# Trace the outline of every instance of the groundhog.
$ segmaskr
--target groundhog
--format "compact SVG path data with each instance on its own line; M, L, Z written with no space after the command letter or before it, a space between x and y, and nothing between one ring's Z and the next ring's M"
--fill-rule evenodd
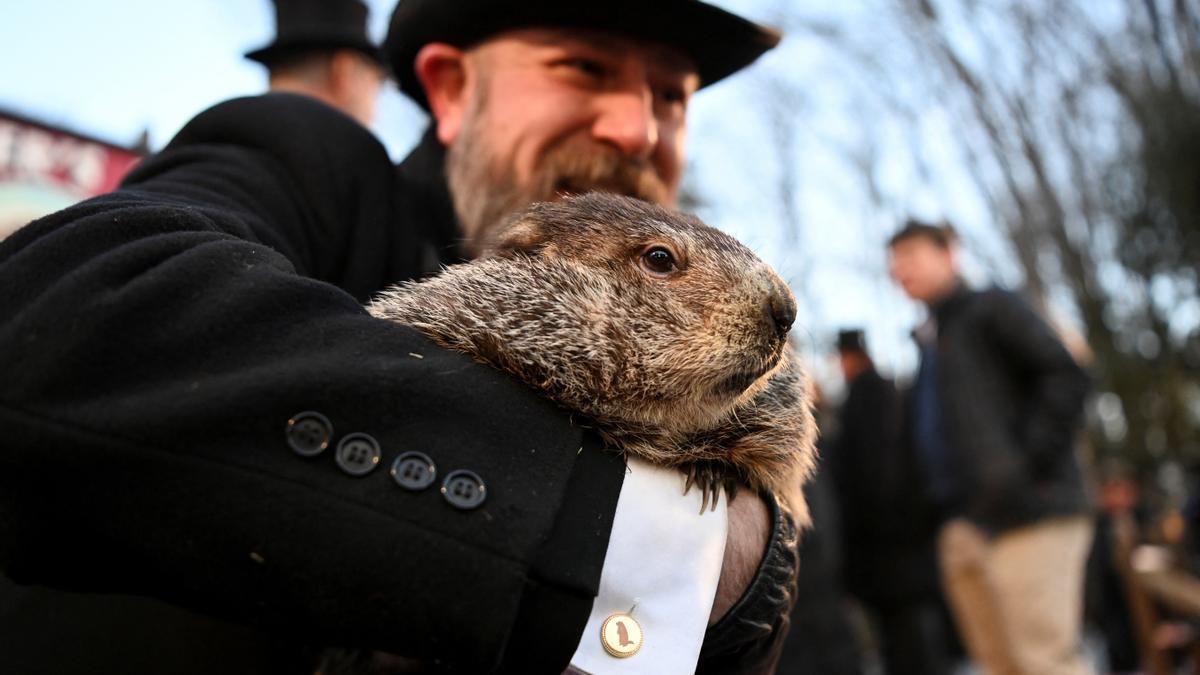
M695 485L704 490L702 511L711 502L714 509L722 487L732 499L737 484L772 492L800 523L808 521L800 489L814 465L814 425L802 373L788 347L787 334L795 319L796 305L790 290L771 268L735 239L691 217L626 197L595 193L534 205L507 221L476 261L452 267L431 279L394 286L367 306L372 315L412 326L445 348L461 351L514 377L588 419L608 444L657 464L681 467L689 477L684 491Z

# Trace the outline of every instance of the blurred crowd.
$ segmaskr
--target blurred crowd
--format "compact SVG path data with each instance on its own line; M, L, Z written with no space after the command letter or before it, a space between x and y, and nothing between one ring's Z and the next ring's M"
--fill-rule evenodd
M893 280L928 308L928 319L912 331L921 359L915 378L899 385L877 371L863 329L843 329L832 346L846 390L837 402L817 393L822 461L818 477L807 487L815 525L801 545L800 597L779 673L930 675L958 673L1176 673L1200 669L1200 566L1200 495L1182 467L1168 464L1154 476L1144 476L1119 458L1094 459L1081 432L1088 387L1083 351L1073 348L1019 296L998 289L969 289L960 271L960 243L952 225L908 221L891 239L888 252Z

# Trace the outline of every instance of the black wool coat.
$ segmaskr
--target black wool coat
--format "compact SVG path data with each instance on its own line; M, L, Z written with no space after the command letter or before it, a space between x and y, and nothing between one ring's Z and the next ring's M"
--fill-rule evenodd
M961 287L934 308L937 325L938 390L942 405L942 422L960 485L960 496L950 515L962 515L991 532L996 533L1056 516L1080 515L1089 511L1085 483L1076 452L1076 442L1091 381L1046 322L1017 294L998 289L974 291Z
M0 568L13 582L59 588L55 592L5 585L0 670L7 672L307 672L300 644L371 648L426 660L449 672L561 672L578 641L596 591L625 464L535 393L467 357L436 348L416 332L368 317L360 302L390 283L424 274L456 255L444 184L424 167L439 160L419 154L398 172L377 140L349 118L308 98L274 95L222 103L191 121L161 154L146 161L118 191L36 221L0 244ZM388 471L394 460L408 452L422 452L436 467L429 485L402 487ZM374 470L359 476L336 462L338 444L359 433L344 458L349 469L369 468L361 453L380 452ZM457 470L466 492L438 489Z
M490 368L436 347L414 331L367 316L361 303L391 283L428 274L460 259L457 227L444 178L444 151L432 134L397 168L376 139L349 117L308 98L277 94L225 102L199 115L158 155L144 162L118 191L35 221L0 245L0 547L0 671L28 673L311 673L323 646L378 650L420 660L435 672L561 673L579 641L597 590L625 463L546 400ZM775 526L763 561L745 596L706 636L697 673L770 672L785 633L795 567L795 534L789 519L769 500ZM435 471L416 475L388 471L403 457Z

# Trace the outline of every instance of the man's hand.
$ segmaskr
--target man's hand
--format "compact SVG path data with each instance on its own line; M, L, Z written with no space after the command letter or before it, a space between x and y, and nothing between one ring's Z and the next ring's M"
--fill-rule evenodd
M743 488L738 491L738 497L728 503L728 531L721 572L708 624L713 626L740 600L754 578L763 558L770 535L771 525L766 504L754 491Z

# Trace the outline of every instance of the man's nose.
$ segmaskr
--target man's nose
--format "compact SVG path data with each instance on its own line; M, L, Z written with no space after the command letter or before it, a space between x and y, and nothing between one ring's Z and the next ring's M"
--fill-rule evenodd
M596 141L614 146L627 157L637 159L648 159L659 140L657 122L653 112L653 100L648 88L640 91L630 90L608 93L601 105L601 111L593 126L593 136Z

